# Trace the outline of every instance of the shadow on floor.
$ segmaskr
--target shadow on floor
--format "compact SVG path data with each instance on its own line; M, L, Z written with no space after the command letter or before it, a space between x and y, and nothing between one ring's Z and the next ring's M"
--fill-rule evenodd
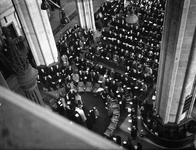
M98 134L103 135L103 134L106 130L110 123L110 118L108 117L108 113L106 109L105 108L103 101L101 97L96 97L92 95L94 94L88 93L83 93L81 94L84 105L84 110L85 114L87 114L89 109L90 109L95 106L98 109L99 113L99 117L91 130ZM117 129L114 134L116 135L120 135L122 138L126 140L129 135L129 134L123 131L118 128L123 122L127 116L127 112L123 111L122 110L121 115L119 121L119 123Z
M83 93L81 94L84 105L84 110L85 114L87 114L90 108L91 109L92 107L96 107L98 109L99 113L99 117L91 130L101 135L103 135L103 134L107 128L110 122L110 119L107 114L107 110L106 110L102 99L100 98L102 97L96 97L92 95L94 94L88 93Z

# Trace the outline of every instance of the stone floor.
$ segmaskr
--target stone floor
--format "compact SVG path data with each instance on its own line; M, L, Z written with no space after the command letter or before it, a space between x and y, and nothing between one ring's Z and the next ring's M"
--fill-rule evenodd
M76 5L74 0L61 0L61 5L65 12L68 17L72 19L69 20L71 20L68 24L61 28L59 28L60 22L60 13L59 9L57 9L51 12L50 15L50 21L53 32L54 33L55 41L58 41L63 34L70 28L74 26L75 23L78 23L79 25L79 20L77 12ZM93 0L93 6L94 12L98 10L98 8L102 5L105 0ZM58 32L57 30L58 27Z

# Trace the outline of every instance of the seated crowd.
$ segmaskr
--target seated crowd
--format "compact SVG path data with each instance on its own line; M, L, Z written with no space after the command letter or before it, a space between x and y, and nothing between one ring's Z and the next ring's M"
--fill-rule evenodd
M81 55L89 46L91 44L94 42L93 36L93 32L90 30L86 30L82 28L77 24L75 24L74 27L69 29L61 38L58 43L58 49L61 57L64 56L68 58L71 63L73 59L77 57L80 57Z
M132 3L125 8L122 1L105 2L101 7L98 16L101 20L102 27L105 27L101 30L102 34L102 40L96 51L97 56L102 58L107 59L116 63L123 66L128 66L131 68L135 69L139 68L140 72L144 71L146 67L150 68L152 73L153 78L156 80L157 75L158 71L158 66L160 49L160 45L163 27L163 23L165 0L153 0L149 1L141 0L136 3ZM131 25L126 22L126 17L132 9L133 4L135 5L135 12L139 17L139 24L135 25ZM104 21L105 18L107 18L107 22Z
M136 109L135 107L139 97L143 94L147 94L147 88L146 84L137 80L130 79L131 82L127 81L129 80L128 74L120 74L116 72L112 69L105 68L101 65L97 64L92 61L82 58L79 60L85 63L79 63L79 67L74 70L70 65L63 72L63 68L59 73L60 75L57 81L55 82L59 84L51 84L53 88L57 90L60 87L64 87L65 93L68 93L64 97L65 104L66 108L66 113L67 117L76 122L81 124L86 121L87 127L91 128L92 126L91 119L90 113L86 116L82 110L83 104L80 97L80 101L76 100L76 96L78 92L91 92L102 97L105 107L108 111L108 116L111 117L111 122L108 128L104 134L105 135L110 138L112 137L118 123L120 115L120 111L124 111L125 109L128 111L132 110L131 117L133 121L132 126L133 124L133 133L137 133L135 129L137 125L135 124L136 116ZM109 134L107 130L111 131ZM56 69L59 67L56 65ZM80 117L74 117L79 115ZM81 116L81 119L78 120ZM80 114L77 113L80 112Z
M132 125L130 130L134 140L137 135L137 123L136 119L137 113L137 106L142 96L146 96L148 92L156 82L159 62L160 45L163 27L163 21L165 0L140 0L136 2L128 1L131 3L126 7L124 7L123 0L115 0L112 2L105 2L100 8L98 16L94 16L98 20L101 26L102 39L97 43L94 39L92 31L83 29L77 24L72 28L69 29L63 37L59 40L58 45L59 52L61 59L61 63L48 67L38 67L38 83L41 90L52 91L64 88L66 94L63 97L61 104L72 111L72 116L80 116L80 121L76 120L74 121L82 123L86 121L88 127L91 128L92 126L91 122L95 122L95 113L92 116L91 112L96 112L94 108L90 109L87 118L82 109L83 105L82 100L75 100L78 96L78 92L92 92L95 96L100 95L111 119L111 122L104 134L109 137L113 137L113 132L117 125L120 114L120 112L126 109L129 113L130 121ZM117 72L113 69L104 67L96 61L96 56L113 62L122 66L126 66L125 73L121 74ZM130 25L124 20L131 10L133 5L135 9L135 13L139 15L139 25Z

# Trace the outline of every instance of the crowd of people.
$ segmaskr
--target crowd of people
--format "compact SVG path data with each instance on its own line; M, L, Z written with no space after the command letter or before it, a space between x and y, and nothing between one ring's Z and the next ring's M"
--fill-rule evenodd
M133 69L136 69L136 71L143 72L145 73L146 67L150 68L151 72L151 76L156 80L157 75L158 71L158 66L160 50L160 45L163 27L163 22L165 2L164 0L141 0L136 3L131 2L130 6L124 7L123 1L114 1L110 3L105 3L101 6L100 11L97 15L101 24L103 28L101 31L102 33L102 41L98 50L97 48L97 55L101 57L112 61L120 65L124 66L128 66ZM136 13L139 17L139 24L133 25L126 22L126 17L132 9L129 7L134 7Z
M89 87L90 82L90 92L101 96L106 109L111 112L109 98L116 99L121 108L120 110L127 110L130 114L132 124L131 129L131 133L133 140L137 135L137 107L140 96L147 95L149 91L156 82L159 63L160 45L163 27L163 18L164 14L165 0L138 0L137 2L129 1L129 5L125 8L123 0L115 0L112 2L106 2L100 7L98 15L94 18L99 22L102 39L98 42L94 40L93 33L91 30L82 29L78 24L76 24L66 32L66 34L62 36L58 43L59 54L61 59L61 62L50 67L38 67L38 82L40 89L48 91L57 90L64 88L66 93L59 102L59 104L73 111L71 116L80 116L78 121L76 118L75 122L80 123L87 122L89 128L92 128L92 123L95 123L96 113L91 112L97 112L93 107L86 116L82 110L83 105L82 100L78 100L79 94L79 87L84 93ZM107 68L100 64L96 60L97 57L112 61L113 63L127 67L124 73L120 73L111 68ZM133 11L139 18L139 24L131 25L126 22L126 16ZM98 89L103 89L99 91ZM69 114L67 114L69 119Z
M73 59L77 57L79 57L80 58L84 50L90 46L94 41L93 35L93 31L89 29L90 30L86 30L82 28L77 24L75 24L74 27L69 29L61 38L58 43L58 49L60 52L60 54L61 58L64 54L69 60L69 62L72 62Z
M65 117L66 117L71 120L81 125L85 126L90 129L92 128L93 124L97 123L96 122L96 120L99 116L99 112L97 108L96 107L90 108L87 114L87 116L84 111L82 98L81 96L73 86L69 91L68 93L64 92L65 93L61 94L59 100L58 98L58 103L57 107L56 112Z

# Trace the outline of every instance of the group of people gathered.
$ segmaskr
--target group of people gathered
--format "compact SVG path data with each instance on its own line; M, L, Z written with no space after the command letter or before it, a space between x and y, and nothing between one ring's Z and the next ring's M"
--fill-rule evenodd
M97 95L101 96L106 109L109 109L109 105L107 99L108 96L118 100L118 102L122 108L126 109L126 99L125 95L129 95L132 99L131 114L132 124L131 131L134 136L137 125L136 122L137 102L142 96L147 94L151 87L156 83L160 50L160 45L163 27L163 19L165 3L165 0L140 0L136 2L129 1L130 4L126 7L124 5L123 0L115 0L112 2L106 2L101 6L98 15L99 16L94 16L101 26L101 40L98 42L94 40L94 33L90 30L82 29L77 23L74 27L69 29L61 38L58 43L59 54L61 58L61 62L55 65L48 67L39 67L38 70L39 73L38 80L41 90L57 90L64 87L66 103L72 103L68 100L73 99L75 105L67 105L75 108L73 110L84 107L78 91L79 82L84 84L84 92L89 81L92 85L92 92ZM111 61L118 65L125 66L125 72L119 72L111 68L107 68L100 64L97 60L98 57ZM135 25L129 25L126 21L126 17L133 9L134 5L134 13L138 15L139 19L139 24ZM97 84L103 89L100 93L96 93ZM79 110L82 122L89 119L85 118ZM64 105L63 102L60 104ZM95 117L96 112L93 116Z
M103 58L114 62L119 65L124 66L129 66L141 72L144 71L145 66L151 69L151 76L156 80L158 72L159 59L160 51L160 46L162 34L165 2L164 0L140 0L136 2L130 1L129 0L130 4L126 7L124 5L124 0L118 1L108 2L104 3L100 8L100 10L97 14L98 20L101 24L102 40L99 47L96 52L98 56ZM138 24L130 24L126 22L126 18L129 13L134 7L134 13L138 15L139 20Z

